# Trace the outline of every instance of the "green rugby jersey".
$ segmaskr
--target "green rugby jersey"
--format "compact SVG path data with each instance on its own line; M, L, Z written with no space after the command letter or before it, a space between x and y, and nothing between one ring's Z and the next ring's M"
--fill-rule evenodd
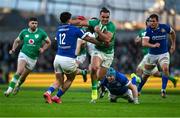
M23 29L20 33L18 37L19 37L19 39L23 41L23 45L20 51L24 53L29 57L33 59L37 59L37 56L38 58L40 52L39 51L39 50L42 46L43 42L47 39L47 34L42 29L38 28L37 27L36 31L32 32L28 29Z
M115 23L110 22L112 21L108 22L108 24L104 25L101 24L100 20L89 20L88 23L90 26L94 27L98 25L102 31L106 30L112 33L113 37L112 35L112 38L110 42L110 45L108 47L104 44L99 46L95 46L95 48L107 54L111 54L114 53L114 49L115 35L116 28L114 24Z

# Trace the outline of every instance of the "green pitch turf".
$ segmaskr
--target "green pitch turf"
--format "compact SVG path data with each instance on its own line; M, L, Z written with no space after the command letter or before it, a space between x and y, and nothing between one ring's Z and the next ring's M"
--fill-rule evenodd
M103 98L98 100L97 104L89 104L90 98L90 89L84 88L70 88L67 92L62 98L63 104L46 104L42 96L46 88L22 88L19 94L15 96L12 95L7 98L3 94L5 87L1 85L0 92L0 117L180 117L180 91L168 91L168 96L164 99L160 97L159 90L144 90L142 94L139 99L140 99L140 104L138 105L131 104L126 101L122 99L118 99L118 103L110 103L108 100L107 95Z

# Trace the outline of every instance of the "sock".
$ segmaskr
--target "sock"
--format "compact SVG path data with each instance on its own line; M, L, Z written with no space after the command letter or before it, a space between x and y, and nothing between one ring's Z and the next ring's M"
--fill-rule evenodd
M92 92L91 97L94 101L95 100L98 98L97 91L97 87L98 81L96 80L92 80Z
M162 75L162 90L165 90L167 86L168 81L168 77L164 75Z
M142 88L146 82L147 80L148 79L143 80L145 79L141 79L141 82L138 86L138 92L141 92Z
M55 90L54 86L52 86L48 88L47 92L50 94L54 92Z
M97 80L93 80L92 78L92 90L97 90L98 81Z
M65 93L60 89L59 89L56 95L59 97L60 97Z
M13 89L14 89L15 86L20 76L21 75L15 74L12 79L10 83L9 82L9 87Z
M172 82L174 82L175 81L174 76L169 76L168 79Z
M131 83L134 85L138 84L136 82L136 78L134 76L131 80Z

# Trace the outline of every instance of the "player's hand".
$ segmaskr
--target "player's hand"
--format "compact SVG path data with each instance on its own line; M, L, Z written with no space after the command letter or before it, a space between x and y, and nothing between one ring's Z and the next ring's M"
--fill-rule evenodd
M175 52L175 47L171 46L170 51L171 54Z
M9 50L9 54L13 54L15 51L16 50L13 49Z
M94 31L96 32L100 32L101 31L99 26L95 26Z
M41 54L45 51L43 50L45 49L41 48L39 50Z
M160 43L155 43L154 46L154 48L159 48L160 47Z

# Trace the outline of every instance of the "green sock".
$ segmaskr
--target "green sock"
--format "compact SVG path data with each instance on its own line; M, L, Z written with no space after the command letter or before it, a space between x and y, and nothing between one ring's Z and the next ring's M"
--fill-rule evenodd
M97 80L92 80L92 90L97 90L97 86L98 82Z
M170 76L168 77L170 81L174 82L175 80L173 76Z
M14 88L16 84L18 79L19 79L20 75L16 74L15 74L12 79L9 85L9 87Z

